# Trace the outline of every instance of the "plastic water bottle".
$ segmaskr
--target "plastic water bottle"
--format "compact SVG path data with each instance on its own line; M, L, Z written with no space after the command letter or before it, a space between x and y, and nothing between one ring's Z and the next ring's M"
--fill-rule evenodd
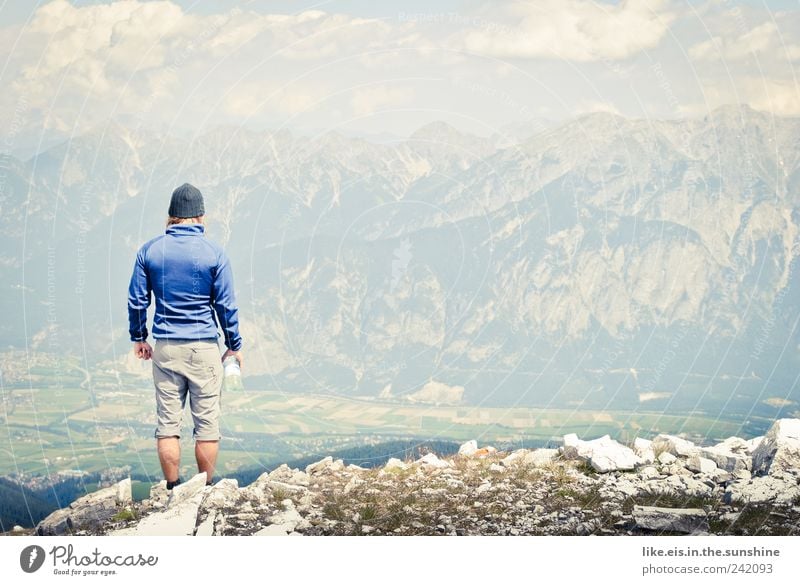
M224 384L226 390L243 390L240 366L238 360L235 356L229 356L223 361L224 375Z

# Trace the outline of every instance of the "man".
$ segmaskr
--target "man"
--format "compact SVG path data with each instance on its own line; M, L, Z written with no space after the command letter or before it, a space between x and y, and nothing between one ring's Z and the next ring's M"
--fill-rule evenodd
M221 247L205 237L203 196L197 188L187 183L173 191L169 208L166 232L146 242L138 251L129 287L128 306L130 339L134 342L134 352L139 359L152 359L157 415L156 437L159 460L169 490L180 483L180 429L185 403L188 395L194 425L195 455L199 472L205 472L207 484L211 484L217 457L220 435L219 422L221 389L223 373L222 361L232 354L242 365L241 340L238 329L238 310L234 294L232 270L228 258ZM156 300L152 334L156 341L154 348L148 344L147 315L152 291ZM218 345L218 324L222 331L227 350L221 358Z

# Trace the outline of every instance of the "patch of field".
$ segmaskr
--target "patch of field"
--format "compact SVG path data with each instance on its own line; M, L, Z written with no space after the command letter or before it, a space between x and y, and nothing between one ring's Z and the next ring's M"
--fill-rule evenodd
M319 452L371 436L464 440L476 438L483 444L499 441L526 443L558 442L563 435L574 432L586 440L608 434L622 441L638 436L650 437L660 432L684 435L692 439L709 441L734 435L743 436L745 422L718 418L717 413L665 414L648 412L466 406L442 406L319 395L287 395L281 392L250 391L226 393L223 397L223 433L227 440L221 452L221 463L228 467L236 464L226 452L232 451L237 461L264 461L266 456L287 460L299 453ZM134 469L159 471L154 451L155 402L150 386L122 391L104 391L93 397L88 388L32 389L12 389L4 394L6 432L0 435L0 475L14 472L45 473L63 469L103 470L111 466L130 465ZM182 430L186 453L191 453L191 419L187 409Z

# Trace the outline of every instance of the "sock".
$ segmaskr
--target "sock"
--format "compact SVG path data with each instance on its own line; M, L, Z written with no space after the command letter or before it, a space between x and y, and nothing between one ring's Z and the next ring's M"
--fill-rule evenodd
M167 481L167 490L172 490L175 486L180 485L181 481L179 477L175 482Z

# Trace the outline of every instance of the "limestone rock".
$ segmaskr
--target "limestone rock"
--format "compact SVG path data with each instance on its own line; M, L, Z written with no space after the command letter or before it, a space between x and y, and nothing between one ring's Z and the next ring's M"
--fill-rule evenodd
M101 526L132 500L130 478L126 478L114 485L104 488L75 500L67 508L56 510L38 524L35 532L40 535L60 535L72 530L97 528Z
M677 457L671 453L666 451L661 453L660 453L657 459L661 464L666 465L671 465L677 461Z
M150 514L131 527L113 531L110 535L177 536L194 535L198 509L203 496L203 491L199 491L178 503L169 506L164 510Z
M315 476L339 472L343 470L345 466L342 459L333 460L332 456L327 456L317 462L307 465L304 472L310 476Z
M452 466L449 462L441 459L433 453L428 453L416 461L419 463L429 465L433 467L440 468L446 468Z
M775 422L760 442L758 446L753 452L753 463L752 470L754 475L771 474L777 472L785 472L796 469L796 473L800 474L800 419L780 419Z
M729 472L735 472L742 469L749 469L751 466L751 457L743 450L738 452L728 448L722 444L703 448L699 451L701 456L714 462L720 468Z
M692 442L687 440L673 435L665 434L660 434L653 439L652 444L654 451L659 451L671 453L672 455L686 457L697 454L700 449Z
M537 466L544 466L553 461L558 455L558 449L552 449L541 448L533 450L523 449L517 449L505 457L500 462L501 465L507 466L515 464Z
M270 519L269 525L254 533L257 536L281 536L289 534L299 529L307 529L310 525L295 508L291 499L284 499L281 504L286 508L284 510L273 515Z
M471 440L464 443L459 447L458 454L460 455L469 456L474 454L478 450L477 441L475 440Z
M737 480L727 486L724 496L724 500L729 503L765 503L788 504L800 497L800 487L795 479L790 477L763 476L745 480Z
M384 470L406 470L409 466L404 462L399 459L395 458L390 458L384 466Z
M669 508L635 505L632 512L633 518L637 526L648 530L678 532L690 534L697 532L707 532L709 528L708 517L704 509L694 508Z
M716 463L710 459L705 458L698 455L694 455L689 457L686 463L686 468L697 473L710 474L714 472L717 468Z
M309 478L308 474L295 468L290 468L285 462L268 474L269 480L299 486L309 486Z
M618 470L629 470L642 463L641 459L629 448L612 439L607 435L588 441L579 440L575 434L564 435L564 444L560 451L567 458L577 458L586 461L597 471L603 473Z
M171 497L168 498L167 507L176 506L183 502L191 499L198 493L204 490L206 486L207 477L205 473L198 473L188 481L173 488Z
M642 459L643 463L651 463L655 462L655 453L652 445L652 441L638 437L634 439L634 444L633 449L634 453Z

